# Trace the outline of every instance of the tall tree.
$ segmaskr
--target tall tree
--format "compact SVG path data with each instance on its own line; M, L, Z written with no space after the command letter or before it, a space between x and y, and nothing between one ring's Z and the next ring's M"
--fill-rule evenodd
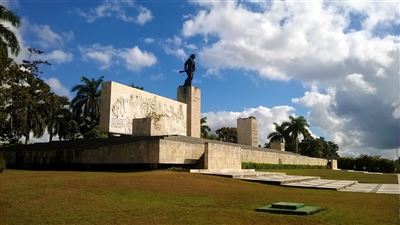
M296 118L292 116L289 116L290 121L289 121L282 123L282 125L290 136L295 142L295 152L298 153L298 149L299 137L301 135L304 137L308 137L311 135L310 134L307 128L309 125L306 120L303 116L300 116Z
M101 93L100 86L103 81L103 75L98 79L93 79L95 78L90 79L82 75L81 80L82 84L77 85L72 88L72 91L77 93L75 97L71 103L72 105L74 118L76 118L84 126L81 126L83 130L80 130L84 133L87 132L93 128L98 124L100 114L99 110L100 104L100 97Z
M285 140L286 142L288 138L288 134L284 126L280 125L276 123L274 123L275 127L275 131L270 133L267 138L270 139L270 143L275 142L283 142Z
M41 73L39 67L40 65L45 64L50 65L47 61L35 60L29 60L33 54L42 54L42 51L34 49L28 49L29 56L28 60L23 60L23 64L13 64L8 70L12 75L6 82L7 90L9 93L6 106L3 108L8 115L8 118L5 122L9 124L8 128L9 128L14 137L12 138L18 140L21 136L25 136L25 143L28 143L30 134L33 133L34 137L38 137L42 136L45 130L47 117L48 113L46 105L47 97L50 92L50 87L42 80L37 76Z
M207 124L207 117L202 117L200 121L201 125L201 137L204 138L208 138L211 131L210 127Z
M0 5L0 53L1 61L2 61L8 58L8 48L12 54L17 55L19 54L20 48L18 40L14 33L5 25L5 23L9 23L17 29L20 25L20 18L13 12Z
M223 127L221 128L216 130L216 134L217 134L220 141L228 142L237 143L237 128L227 127Z

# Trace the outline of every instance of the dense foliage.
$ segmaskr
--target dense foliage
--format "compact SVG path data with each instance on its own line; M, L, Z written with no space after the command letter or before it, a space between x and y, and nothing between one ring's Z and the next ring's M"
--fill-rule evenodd
M218 140L226 142L237 143L237 128L229 127L223 127L221 128L216 130L216 135L218 136Z
M391 173L395 172L395 162L392 160L386 159L379 156L361 155L356 158L350 157L342 157L338 159L338 166L340 169L344 169L361 171L378 172Z
M339 148L338 145L331 141L327 141L322 137L316 138L312 137L308 129L309 125L305 118L301 116L297 118L290 116L288 121L284 122L281 124L274 123L275 127L275 131L270 133L267 138L271 141L263 146L268 148L272 142L278 142L285 143L285 150L298 153L302 155L313 157L323 158L330 159L336 159L339 157L338 152ZM299 143L300 135L303 139Z

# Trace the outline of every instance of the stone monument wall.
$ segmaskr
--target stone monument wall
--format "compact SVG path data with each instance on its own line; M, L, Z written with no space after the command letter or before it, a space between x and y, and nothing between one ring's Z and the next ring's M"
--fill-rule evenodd
M167 98L144 91L114 82L103 82L102 87L100 113L100 129L105 132L120 134L132 135L133 123L134 119L150 118L153 122L157 123L160 130L156 130L158 135L186 135L187 131L187 126L186 122L187 118L187 108L186 104Z

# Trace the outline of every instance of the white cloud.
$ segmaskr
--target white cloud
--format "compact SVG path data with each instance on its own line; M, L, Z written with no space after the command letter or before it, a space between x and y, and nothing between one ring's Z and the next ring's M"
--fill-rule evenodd
M51 89L54 93L58 95L67 97L67 98L71 99L71 92L65 87L64 87L58 79L54 77L51 77L47 79L45 77L44 81L51 87Z
M38 44L43 48L52 48L50 47L56 48L63 47L66 41L71 41L74 37L74 33L71 31L60 33L60 34L53 31L49 25L43 25L31 24L30 29L34 32L38 39L39 40L35 42Z
M139 25L143 25L148 22L152 20L153 17L151 11L144 7L140 6L139 7L139 14L136 19L136 23L141 24Z
M73 59L73 57L72 53L67 52L60 50L54 50L48 53L45 53L38 58L49 61L51 63L55 63L59 64L69 62Z
M153 65L157 62L157 58L151 53L144 51L141 50L136 46L130 49L126 49L122 50L119 54L120 57L124 60L126 68L133 71L137 71L145 67L149 67Z
M137 46L132 47L134 48L127 48L115 49L112 45L104 46L98 44L94 44L90 47L78 47L81 53L84 60L93 60L101 65L101 69L105 69L113 65L119 65L123 64L128 70L137 71L141 70L143 68L153 66L157 62L157 58L152 53L142 50Z
M273 1L257 6L258 2L234 1L191 1L199 6L198 13L187 18L182 27L183 42L199 36L207 40L200 49L199 60L207 71L237 70L254 72L264 79L279 80L286 80L290 79L298 81L311 90L306 92L303 97L294 98L293 102L309 108L308 119L312 126L320 128L327 138L338 142L343 151L362 149L369 151L379 151L379 149L392 149L400 146L400 119L398 115L398 103L400 77L398 71L400 59L398 54L400 38L395 32L400 29L400 15L397 2L372 2L368 1L358 2L336 1L332 2L314 1ZM362 27L355 29L351 27L354 21L353 14L363 15L359 19ZM385 32L380 31L381 27L392 27Z
M20 4L19 1L20 0L0 0L0 5L2 5L9 9L13 7L14 7L18 8Z
M185 51L182 46L182 39L177 36L172 37L174 38L169 38L165 40L165 41L162 45L164 50L166 54L173 55L182 60L184 60L184 59L187 55Z
M101 69L105 69L111 66L113 57L115 57L117 53L117 51L112 45L104 46L98 44L94 44L90 47L78 47L79 50L84 60L93 60L100 64Z
M225 126L232 127L237 127L237 119L241 117L242 118L253 116L256 118L257 122L259 143L262 145L268 141L267 138L268 134L276 130L273 124L274 122L281 123L288 120L289 115L292 115L294 110L291 106L278 106L271 108L260 106L259 107L246 109L240 112L218 111L220 112L207 112L202 115L207 117L207 124L215 133L215 130Z
M363 92L368 94L372 94L376 92L376 88L371 84L365 81L362 74L349 74L351 75L347 75L345 79L348 83L350 87L348 88L357 88L361 90Z
M393 103L392 105L394 108L392 114L392 116L396 119L400 119L400 103Z
M372 61L372 66L379 65L385 67L389 65L393 59L387 55L394 51L396 37L390 36L383 38L374 37L369 31L364 31L345 33L349 23L349 12L340 12L337 5L326 4L321 1L307 2L273 2L270 7L262 11L251 11L245 2L228 1L221 3L200 1L202 9L192 18L184 22L182 32L185 37L192 37L198 35L215 37L215 41L204 46L199 55L202 63L207 69L243 69L257 72L264 78L277 80L300 79L304 82L316 81L325 83L328 79L342 79L346 74L351 74L349 66L363 66L367 61ZM321 70L328 73L320 74Z
M154 43L155 42L154 38L145 38L144 41L144 43L149 44Z
M79 9L77 11L78 14L86 19L86 21L90 23L102 18L115 18L121 20L125 22L131 22L135 23L139 25L143 25L148 22L152 20L153 16L150 10L142 6L138 5L132 0L117 0L111 1L105 0L99 5L95 9L90 9L87 13ZM135 12L136 13L131 13L132 8ZM135 16L131 14L138 14Z
M180 59L180 60L184 60L188 55L187 51L191 53L192 51L197 49L197 46L193 44L189 43L176 35L171 38L167 38L161 45L164 50L165 54L172 55Z

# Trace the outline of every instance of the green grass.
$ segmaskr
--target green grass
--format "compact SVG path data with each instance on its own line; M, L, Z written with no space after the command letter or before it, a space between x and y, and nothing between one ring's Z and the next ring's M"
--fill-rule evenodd
M356 180L361 183L380 183L393 184L397 184L397 174L367 174L360 172L348 172L344 170L317 169L269 169L267 170L263 170L261 171L278 172L283 172L289 175L297 175L314 176L318 176L324 179L330 179L351 180Z
M292 224L303 225L307 224L314 225L340 224L347 225L384 225L397 224L398 212L398 196L392 195L340 192L325 190L298 189L248 182L220 177L169 171L131 172L75 172L6 170L0 177L0 224L268 224L287 225ZM256 212L255 208L279 201L292 202L300 202L325 208L325 211L309 216L281 215Z

